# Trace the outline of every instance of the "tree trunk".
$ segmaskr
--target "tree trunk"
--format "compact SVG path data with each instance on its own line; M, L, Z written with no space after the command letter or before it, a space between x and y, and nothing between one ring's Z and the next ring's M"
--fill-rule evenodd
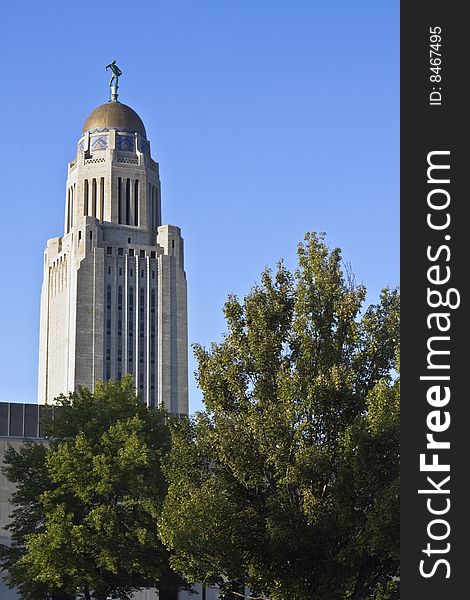
M361 597L366 580L366 575L367 571L365 563L360 568L356 582L354 591L350 599L353 600L359 600Z
M374 587L384 570L383 566L372 578L367 584L366 581L366 576L367 570L364 564L360 570L356 584L355 589L352 596L350 596L350 600L361 600L365 594L367 592Z

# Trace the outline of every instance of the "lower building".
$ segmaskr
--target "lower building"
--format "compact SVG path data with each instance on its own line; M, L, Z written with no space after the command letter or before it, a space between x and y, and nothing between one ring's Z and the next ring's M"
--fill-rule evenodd
M3 465L5 453L8 447L12 447L17 450L27 441L38 443L45 443L40 424L42 413L44 409L43 405L0 402L0 466ZM172 597L159 598L158 592L152 589L139 591L135 596L133 600L217 600L219 596L215 588L205 588L198 584L194 589L193 593L183 591ZM10 533L5 528L9 521L12 508L10 501L14 487L0 470L0 544L10 544ZM0 600L18 600L20 595L14 590L10 590L1 577L0 572Z
M0 402L0 467L4 462L4 456L8 447L14 447L17 451L26 440L43 443L40 428L40 417L43 407L36 404L24 404ZM10 544L10 534L5 528L9 521L11 513L11 507L10 500L14 487L0 470L0 543L6 545ZM18 600L19 596L15 590L10 590L0 575L0 600Z

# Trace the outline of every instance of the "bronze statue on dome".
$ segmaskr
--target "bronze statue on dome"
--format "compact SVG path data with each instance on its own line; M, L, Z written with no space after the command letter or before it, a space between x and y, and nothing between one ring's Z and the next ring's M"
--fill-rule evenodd
M110 89L110 101L117 101L118 93L117 94L118 86L118 80L122 73L122 72L116 63L116 60L111 61L113 62L106 66L106 70L110 69L113 74L109 83Z

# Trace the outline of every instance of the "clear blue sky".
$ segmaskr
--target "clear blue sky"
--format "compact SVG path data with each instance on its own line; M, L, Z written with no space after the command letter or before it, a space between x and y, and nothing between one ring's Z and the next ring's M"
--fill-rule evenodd
M369 291L368 300L374 303L382 286L399 284L399 1L231 0L174 0L42 2L30 1L5 3L0 22L2 144L0 149L2 234L0 317L0 401L36 402L39 307L43 251L47 239L63 233L66 165L73 157L83 122L91 109L108 100L108 75L103 67L115 58L124 73L120 83L120 100L134 108L144 120L155 160L160 162L164 222L181 226L185 241L189 299L189 342L209 343L220 339L225 327L221 309L229 292L243 296L258 279L263 268L283 257L291 268L295 265L296 246L306 231L326 231L329 245L342 247L343 256ZM191 376L191 412L201 407L200 395ZM196 367L190 352L190 372Z

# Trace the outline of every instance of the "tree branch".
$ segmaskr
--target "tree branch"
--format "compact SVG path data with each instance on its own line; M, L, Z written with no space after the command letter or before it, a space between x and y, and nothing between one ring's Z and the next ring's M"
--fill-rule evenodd
M361 580L362 589L358 589L359 587L359 582L360 576L358 577L358 581L356 584L356 588L352 595L348 598L351 600L359 600L364 597L364 595L367 591L373 587L385 570L385 566L383 566L378 572L365 586L363 585L365 577Z
M256 596L246 595L236 591L230 590L230 593L238 597L242 598L246 600L270 600L270 598L264 595L264 594L260 596Z

